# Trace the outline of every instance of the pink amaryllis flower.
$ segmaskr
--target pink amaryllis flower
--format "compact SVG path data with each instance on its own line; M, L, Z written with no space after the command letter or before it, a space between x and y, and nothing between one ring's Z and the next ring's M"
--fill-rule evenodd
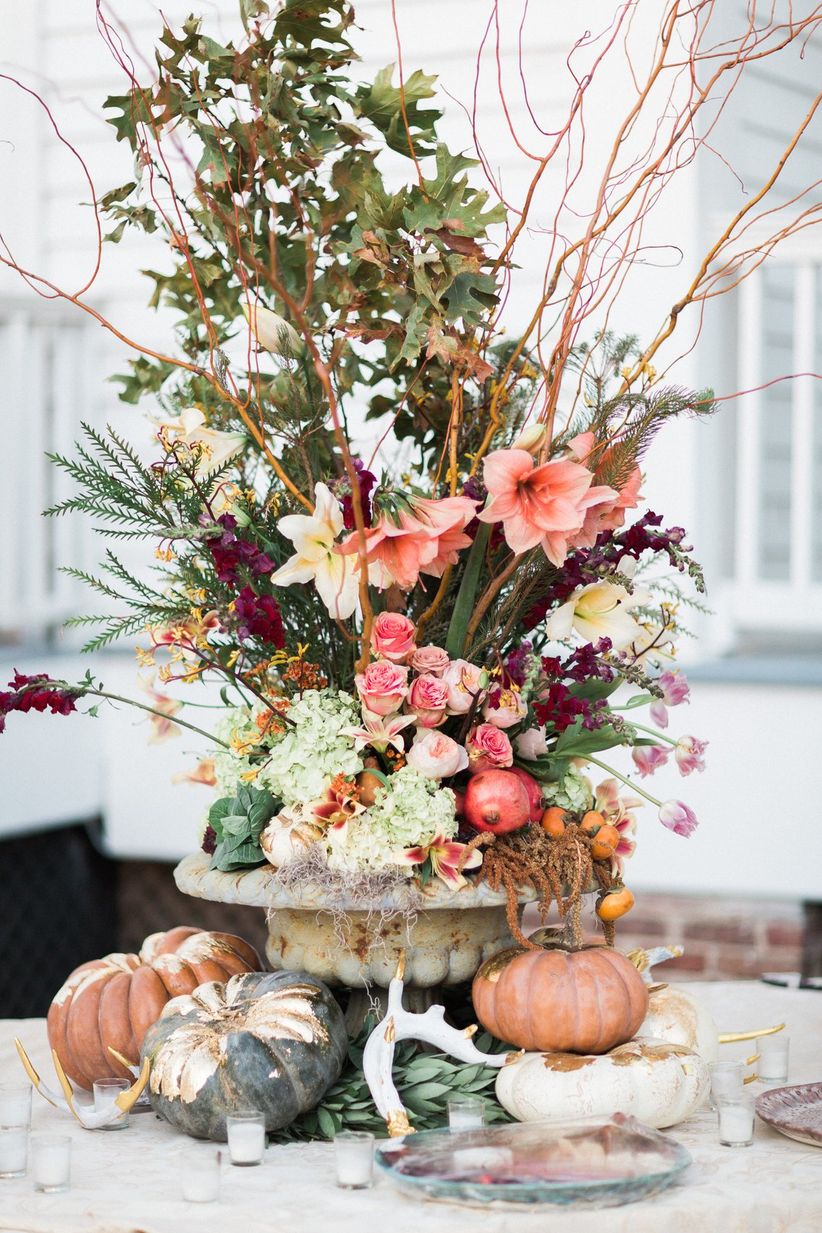
M686 776L695 771L703 772L705 768L704 753L708 743L691 735L685 735L678 740L674 749L674 756L681 775Z
M600 783L596 789L594 808L604 816L606 823L613 825L619 831L620 837L612 859L612 868L618 875L622 874L624 860L633 855L636 845L633 837L638 826L633 811L644 803L639 797L621 796L617 779L611 778Z
M420 573L440 577L448 564L456 564L459 551L471 545L471 537L465 533L465 528L475 515L477 502L465 496L456 496L435 500L414 497L409 499L408 508L400 511L394 519L383 513L377 522L366 534L366 548L370 582L383 590L395 583L403 590L409 590L417 583ZM346 555L358 554L360 543L357 533L348 537L338 550Z
M456 890L467 883L458 866L468 845L438 835L428 844L404 850L401 858L404 864L423 865L429 858L433 874ZM463 869L477 868L482 862L482 855L477 849L470 851L463 864Z
M603 486L593 490L600 494L599 499L587 508L582 528L573 538L573 547L592 547L600 533L605 530L615 530L624 526L626 510L636 508L639 502L642 477L639 467L635 467L622 488L617 491ZM579 462L587 467L591 466L590 460L596 444L593 431L576 435L568 444L569 453ZM596 464L591 469L595 471L606 463L610 450L606 451L598 456Z
M668 800L660 805L658 818L666 828L683 837L689 837L699 824L695 814L684 802L676 800Z
M644 777L651 775L667 763L671 752L669 747L658 745L636 746L631 751L632 759L640 775Z
M381 751L390 746L401 753L405 750L402 732L417 721L414 714L382 716L363 707L363 723L361 727L347 727L340 730L341 734L353 738L356 750L369 746Z
M562 564L567 554L569 539L582 529L587 509L603 500L617 497L615 490L605 487L591 488L593 474L578 463L565 459L555 460L536 466L530 453L521 449L501 449L491 453L484 461L484 480L490 496L489 504L478 515L479 520L490 523L502 522L506 542L517 555L540 544L548 557L557 567Z

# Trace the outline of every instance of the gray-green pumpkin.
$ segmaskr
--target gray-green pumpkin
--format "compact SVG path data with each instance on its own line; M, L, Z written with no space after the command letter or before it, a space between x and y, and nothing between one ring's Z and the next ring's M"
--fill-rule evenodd
M298 972L236 974L227 983L211 982L168 1002L159 1018L145 1035L141 1056L151 1059L150 1099L153 1110L178 1129L196 1138L226 1141L226 1115L237 1109L258 1109L264 1113L269 1133L288 1124L299 1114L315 1106L340 1074L349 1043L342 1013L329 988L312 976Z

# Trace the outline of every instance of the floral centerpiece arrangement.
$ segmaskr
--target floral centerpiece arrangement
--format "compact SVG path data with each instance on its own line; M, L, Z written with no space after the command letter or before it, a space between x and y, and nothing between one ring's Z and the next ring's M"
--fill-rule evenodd
M290 884L310 875L366 889L377 880L459 888L484 881L508 894L510 928L522 941L515 904L524 885L573 918L583 893L593 890L607 935L633 901L623 879L643 801L675 836L689 837L698 823L687 803L651 794L644 781L667 764L685 776L703 768L704 740L668 733L669 709L688 700L688 682L674 660L682 606L704 587L682 530L642 505L642 459L658 428L678 416L705 416L715 408L711 392L685 390L658 376L650 362L689 304L705 302L733 235L732 227L648 348L590 320L615 294L641 242L632 231L685 152L694 117L711 93L693 88L656 129L646 162L619 163L633 118L626 119L579 241L553 240L542 298L529 324L508 336L501 324L527 210L515 216L478 185L477 162L440 143L432 77L385 68L369 83L353 79L352 7L344 0L271 5L243 0L243 39L220 44L194 19L161 34L155 79L142 84L121 40L100 10L99 28L130 81L127 93L106 101L117 136L134 151L134 178L93 202L111 243L133 230L164 239L171 261L151 273L153 302L170 320L168 353L124 339L140 352L121 384L125 402L148 401L155 432L148 453L90 425L75 457L54 457L77 490L48 513L85 512L111 541L148 540L156 549L154 574L129 566L110 548L99 576L78 573L105 600L105 612L73 622L93 627L89 651L135 635L150 697L136 701L165 733L194 727L197 683L219 680L223 710L209 732L213 750L191 777L216 789L201 841L215 869L237 870L270 862ZM0 696L0 724L15 711L69 712L112 696L92 675L77 683L18 674ZM713 56L694 26L686 45L694 81ZM630 749L636 775L611 767L607 752ZM386 178L384 152L405 160L408 176ZM747 62L742 38L714 80ZM551 158L578 133L574 107ZM55 289L119 334L84 298ZM668 67L669 37L653 72ZM572 181L561 204L573 213ZM620 248L615 268L601 255Z

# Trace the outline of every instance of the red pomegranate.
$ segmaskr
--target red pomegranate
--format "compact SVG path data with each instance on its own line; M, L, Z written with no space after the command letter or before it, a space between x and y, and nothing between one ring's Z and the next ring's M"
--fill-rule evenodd
M532 824L540 822L544 809L544 804L542 788L536 779L525 770L515 765L509 768L509 773L515 775L525 787L529 800L529 819Z
M518 829L529 821L531 806L528 792L519 777L509 770L493 769L481 772L470 779L465 789L464 808L464 820L475 830L501 834Z

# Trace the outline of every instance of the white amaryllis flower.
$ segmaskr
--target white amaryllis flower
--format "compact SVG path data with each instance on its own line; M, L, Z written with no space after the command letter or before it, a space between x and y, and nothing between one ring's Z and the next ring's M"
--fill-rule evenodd
M243 311L259 347L274 354L290 356L299 354L303 349L303 340L291 324L276 312L260 304L250 304L246 301L243 305Z
M343 555L335 550L337 537L343 529L343 518L339 503L326 485L318 482L315 486L315 508L312 515L287 515L278 521L278 530L295 545L296 552L269 579L274 586L285 586L312 581L331 615L341 619L349 617L356 607L358 595L357 557Z
M566 602L547 618L545 628L549 638L560 641L568 639L574 631L586 642L595 643L602 638L610 638L614 650L623 649L643 635L643 629L629 611L643 603L646 597L638 592L630 593L623 587L603 580L576 589Z
M196 447L198 456L195 470L198 475L208 475L217 471L231 458L242 450L246 441L246 434L238 432L224 432L206 427L206 415L198 408L186 408L177 418L157 423L161 437L170 444L181 443L191 448Z

